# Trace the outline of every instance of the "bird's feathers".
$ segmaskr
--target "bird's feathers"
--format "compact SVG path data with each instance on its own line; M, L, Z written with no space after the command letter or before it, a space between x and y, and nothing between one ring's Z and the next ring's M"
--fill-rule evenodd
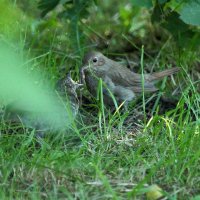
M109 70L109 74L108 76L112 79L115 84L116 85L120 85L126 87L127 87L133 91L134 92L138 93L143 91L142 80L142 76L129 70L129 69L122 66L118 64L114 65L116 66L111 66L116 70ZM146 80L144 76L144 91L149 92L153 92L158 90L154 85L154 83L149 81L150 80ZM117 69L115 68L119 68Z
M160 79L166 76L168 76L176 73L181 70L180 69L179 67L175 67L170 69L169 69L159 72L155 72L149 75L147 75L149 81L155 81Z
M94 94L96 90L98 82L96 78L101 78L107 85L110 90L116 94L121 94L124 92L116 92L116 90L130 91L132 94L144 92L154 92L158 90L155 86L155 82L160 79L166 76L172 75L181 69L176 67L177 68L168 69L163 71L150 74L144 74L144 76L133 72L124 66L119 63L112 60L108 58L99 52L90 52L86 54L83 60L84 69L86 81L86 83L91 92ZM121 100L126 100L126 98L118 95ZM102 61L104 62L97 62Z

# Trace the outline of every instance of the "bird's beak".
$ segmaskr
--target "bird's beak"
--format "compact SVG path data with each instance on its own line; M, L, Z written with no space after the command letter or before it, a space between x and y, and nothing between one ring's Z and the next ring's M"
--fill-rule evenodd
M83 65L85 66L81 67L80 72L80 79L81 83L85 83L85 72L84 71L90 68L89 67L88 65Z
M83 65L80 70L80 75L81 83L85 83L85 70L92 71L90 62L88 65Z
M78 83L74 81L71 77L71 71L69 71L68 75L67 73L67 78L70 80L73 85L74 85L75 89L78 89L82 87L84 85L82 83Z
M76 89L82 88L84 86L82 85L84 84L75 82L75 85Z
M81 68L81 72L82 71L86 70L90 68L90 65L85 65Z

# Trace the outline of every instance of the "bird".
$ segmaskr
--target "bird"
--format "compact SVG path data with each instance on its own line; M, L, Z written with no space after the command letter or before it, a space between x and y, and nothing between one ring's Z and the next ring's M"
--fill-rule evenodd
M71 72L69 72L65 77L59 80L56 84L56 89L59 93L62 98L63 96L66 102L68 101L70 105L69 104L72 113L75 118L78 113L79 107L79 101L77 93L77 90L82 88L83 84L79 83L80 82L75 82L71 77Z
M105 104L110 105L108 106L114 105L113 99L109 92L111 92L115 98L118 104L125 102L127 104L133 100L137 98L137 96L145 92L155 92L159 89L154 85L157 81L167 76L177 73L181 69L178 67L176 67L162 71L149 74L144 74L144 75L136 73L132 71L118 62L108 58L100 52L93 51L89 52L83 57L81 71L81 75L90 93L94 96L97 94L98 81L100 77L105 84L107 88L103 89L104 100Z

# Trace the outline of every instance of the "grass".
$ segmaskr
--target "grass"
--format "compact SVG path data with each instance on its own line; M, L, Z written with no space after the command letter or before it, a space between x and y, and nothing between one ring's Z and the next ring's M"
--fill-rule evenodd
M157 71L171 63L180 63L181 72L174 76L176 85L171 84L174 80L169 78L161 83L162 90L158 94L143 96L130 105L129 111L125 112L120 107L116 112L112 112L105 108L103 101L103 82L99 84L99 95L97 101L92 101L80 108L80 114L70 130L46 134L44 138L38 138L35 131L28 129L21 123L16 124L8 123L2 118L0 128L0 199L104 199L145 199L150 186L157 184L163 191L164 199L191 199L200 194L200 158L200 107L199 80L190 75L190 67L199 60L197 55L185 52L182 56L176 57L174 44L170 38L161 48L156 49L157 54L154 59L151 53L142 48L142 56L137 52L141 58L138 71L143 73L147 69L151 71L145 64L149 62ZM53 45L58 42L56 36L51 41L48 49L48 44L43 48L39 45L31 44L36 57L30 60L37 69L39 63L43 68L46 77L54 85L55 81L63 74L62 66L66 65L64 72L71 68L74 78L78 79L77 73L81 58L69 53L72 49L68 48L62 52ZM165 109L165 103L161 102L162 91L166 91L166 95L171 94L174 87L178 87L178 101L175 106ZM79 50L83 50L88 47L79 43ZM95 27L95 31L101 36L100 27ZM198 73L196 69L192 69L193 74ZM46 43L47 38L40 44ZM88 41L90 39L87 31ZM129 45L135 46L133 42ZM121 54L116 51L117 56ZM141 48L136 46L138 51ZM88 98L88 93L84 96Z
M199 131L200 97L195 85L188 76L185 81L189 84L187 89L183 91L177 106L161 115L156 113L149 119L146 125L141 121L139 122L140 126L135 124L134 114L134 110L130 110L128 114L120 111L121 115L116 113L114 114L107 110L103 104L102 94L99 96L100 106L96 108L96 112L92 112L84 111L84 116L80 116L78 119L77 127L65 133L52 133L41 139L36 138L34 131L27 130L24 126L8 124L3 123L3 118L1 123L0 156L1 187L0 194L2 199L60 199L64 198L71 199L124 199L133 198L140 199L145 198L145 194L149 186L156 184L162 188L167 198L172 199L188 199L193 196L199 194L199 176L200 136ZM140 108L143 113L143 103L136 103ZM129 123L125 121L129 119ZM102 93L102 86L100 90Z

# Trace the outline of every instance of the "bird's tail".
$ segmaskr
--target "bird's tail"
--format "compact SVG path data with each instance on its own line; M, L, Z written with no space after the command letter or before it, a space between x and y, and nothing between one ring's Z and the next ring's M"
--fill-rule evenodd
M168 76L176 73L181 69L179 67L175 67L175 68L168 69L160 72L157 72L153 73L148 77L149 81L155 81L160 79L166 76Z

